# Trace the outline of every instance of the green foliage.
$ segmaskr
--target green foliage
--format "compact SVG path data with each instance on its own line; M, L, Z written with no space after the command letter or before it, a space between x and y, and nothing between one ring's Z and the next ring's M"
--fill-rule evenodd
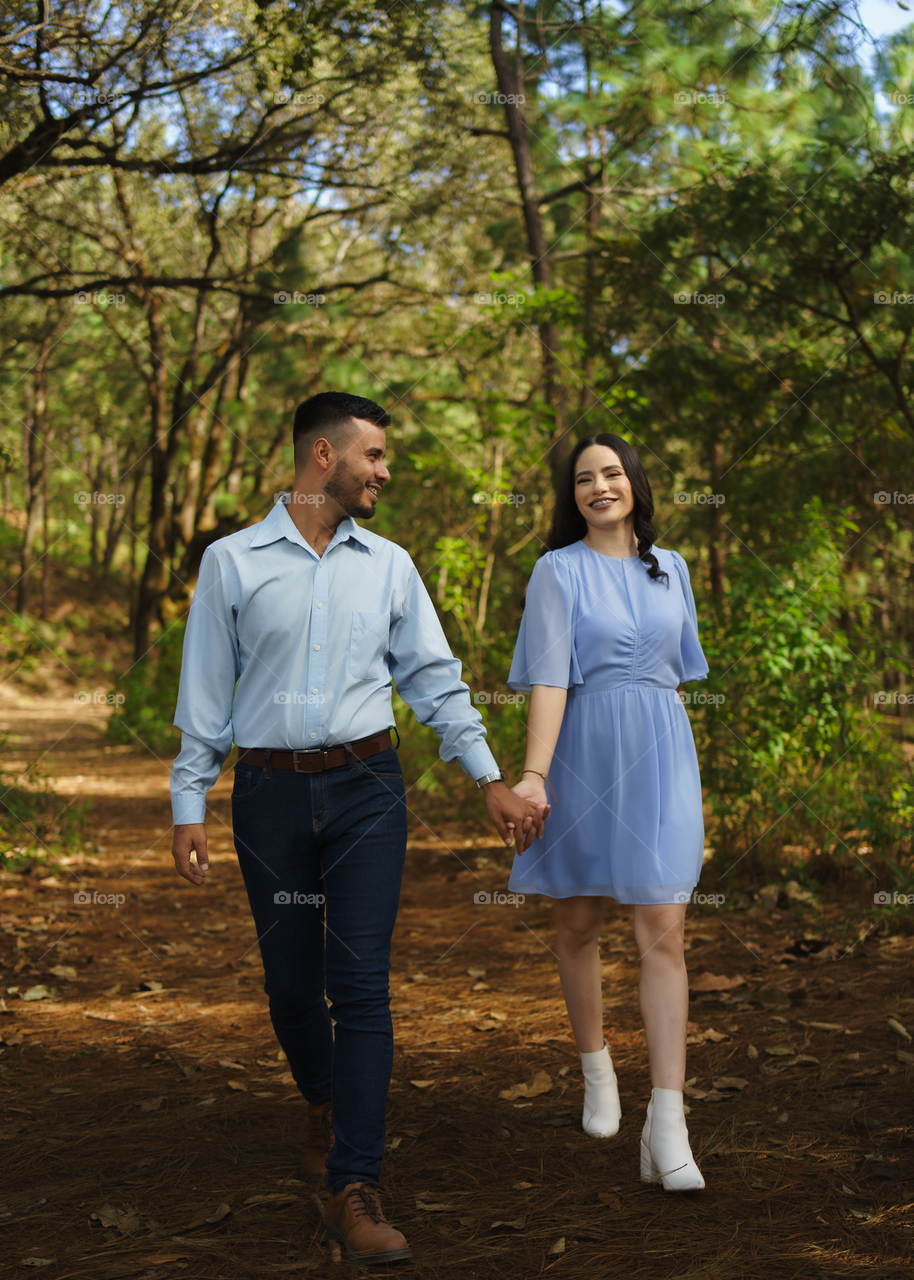
M6 771L0 771L0 869L22 870L60 854L74 854L85 841L90 801L68 803L53 791L48 781L33 767L24 777L14 777Z
M872 651L867 635L867 612L850 598L841 558L860 530L847 516L828 519L819 501L812 501L782 528L778 541L756 540L727 561L727 591L722 602L704 601L702 639L711 670L707 686L691 686L692 712L711 822L710 841L722 871L748 858L750 868L781 859L784 845L794 857L802 850L867 858L871 853L894 867L899 856L911 853L912 784L901 751L885 731L872 705ZM849 606L858 605L859 625L848 628Z
M164 632L146 657L131 667L118 681L117 690L124 698L123 703L115 708L108 721L107 735L118 742L145 747L157 755L174 753L180 748L180 732L173 724L180 672L185 623L175 623Z

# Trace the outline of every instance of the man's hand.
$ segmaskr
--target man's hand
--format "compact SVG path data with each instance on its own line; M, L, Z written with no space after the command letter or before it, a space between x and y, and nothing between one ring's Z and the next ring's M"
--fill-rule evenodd
M194 885L201 885L204 881L205 873L208 869L207 844L207 831L204 823L175 825L172 850L176 867L180 875ZM192 853L196 853L196 858L192 861Z
M518 795L499 780L486 784L483 788L488 816L508 846L512 843L512 835L518 855L522 855L531 845L534 837L541 838L550 806L540 806Z

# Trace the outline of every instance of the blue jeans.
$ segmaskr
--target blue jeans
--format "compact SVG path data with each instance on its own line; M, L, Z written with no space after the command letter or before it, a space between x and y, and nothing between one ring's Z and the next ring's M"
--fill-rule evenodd
M258 935L272 1024L299 1090L309 1103L320 1104L332 1099L335 1142L328 1159L326 1184L335 1193L353 1181L378 1182L386 1132L386 1104L392 1065L393 1035L389 1003L390 942L396 918L407 838L405 791L397 753L392 747L360 762L349 752L349 766L311 774L236 764L232 804L235 845Z

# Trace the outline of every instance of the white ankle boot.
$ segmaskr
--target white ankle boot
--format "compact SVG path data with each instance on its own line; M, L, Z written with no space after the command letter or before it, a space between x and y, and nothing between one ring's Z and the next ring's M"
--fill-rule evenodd
M605 1042L600 1051L580 1054L585 1085L582 1125L585 1132L590 1136L603 1138L612 1137L618 1132L621 1115L621 1110L616 1078L608 1046Z
M647 1181L661 1181L665 1191L690 1191L704 1189L705 1183L691 1154L685 1117L682 1092L654 1087L647 1111L647 1116L641 1137L641 1179Z

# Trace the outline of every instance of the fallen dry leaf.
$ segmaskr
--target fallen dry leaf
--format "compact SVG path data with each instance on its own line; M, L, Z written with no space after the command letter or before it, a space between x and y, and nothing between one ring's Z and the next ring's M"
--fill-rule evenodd
M796 1047L787 1045L778 1045L774 1046L764 1046L764 1052L770 1056L793 1056L796 1052Z
M242 1071L246 1071L247 1069L244 1065L234 1061L228 1060L218 1060L218 1065L225 1068L238 1070Z
M902 1050L896 1051L896 1058L900 1061L908 1065L914 1065L914 1054Z
M721 975L716 975L706 972L689 979L689 989L696 991L704 991L709 992L729 990L745 984L747 980L738 974L731 978Z
M428 1212L434 1212L451 1210L455 1207L451 1204L432 1204L426 1203L421 1200L417 1199L416 1204L417 1210Z
M19 1265L32 1268L42 1268L51 1264L56 1260L34 1257L27 1257L19 1260Z
M475 1023L473 1029L477 1031L488 1031L500 1028L500 1022L488 1019L476 1024Z
M135 1208L129 1208L120 1210L110 1205L106 1205L91 1214L91 1219L97 1221L102 1227L113 1228L122 1234L130 1234L141 1226L139 1214Z
M491 1224L489 1230L492 1231L499 1227L508 1227L514 1230L522 1230L526 1221L526 1215L523 1215L514 1220L508 1221L497 1221Z
M140 1103L139 1110L146 1112L156 1111L160 1109L161 1105L165 1100L165 1096L158 1096L160 1097L148 1098Z
M823 1031L844 1031L844 1026L840 1024L816 1021L812 1021L807 1024L811 1029Z
M756 1060L758 1057L758 1050L754 1044L748 1044L746 1051L746 1056L751 1060Z
M230 1080L228 1083L228 1087L233 1090L240 1091L247 1091L248 1087L246 1082L234 1080Z
M552 1255L559 1255L564 1253L565 1249L565 1237L560 1237L549 1250L547 1256Z
M553 1088L553 1082L551 1076L543 1070L536 1070L529 1079L500 1092L499 1097L505 1100L512 1101L518 1098L532 1098L548 1092Z
M138 991L150 993L164 990L164 985L161 981L149 979L140 981L138 987Z
M221 1203L213 1214L205 1218L205 1223L212 1224L221 1221L231 1213L231 1207L226 1203Z
M513 1189L523 1190L531 1188L534 1184L525 1181L521 1181L513 1184Z
M610 1193L604 1192L599 1192L598 1197L600 1203L615 1211L620 1211L622 1206L619 1197Z
M912 1038L905 1026L893 1017L888 1017L887 1022L889 1029L906 1043L910 1043Z
M435 1083L435 1081L425 1080L411 1080L408 1082L416 1088L423 1089L432 1087Z
M740 1077L730 1076L716 1077L712 1081L713 1087L718 1090L741 1090L747 1087L748 1081Z
M53 998L53 992L45 985L40 984L30 988L20 996L23 1001L35 1001Z
M60 964L50 968L48 972L63 980L70 981L76 981L78 976L77 971L73 966Z
M487 970L484 968L468 968L466 972L468 976L475 978L485 978Z

